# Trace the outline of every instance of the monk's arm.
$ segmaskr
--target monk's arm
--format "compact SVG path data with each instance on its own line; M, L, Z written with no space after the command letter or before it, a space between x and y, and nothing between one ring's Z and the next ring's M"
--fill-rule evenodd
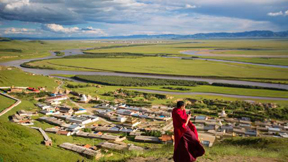
M186 125L187 122L185 118L178 113L176 113L175 116L177 118L176 121L178 121L177 126L178 124L178 128L184 130L182 131L186 131L186 127L187 123Z
M189 115L185 124L185 126L187 126L190 120L191 116Z

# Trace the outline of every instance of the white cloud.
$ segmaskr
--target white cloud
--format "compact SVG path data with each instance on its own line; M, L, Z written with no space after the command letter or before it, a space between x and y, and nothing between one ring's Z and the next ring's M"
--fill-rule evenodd
M282 16L283 14L283 12L281 11L277 12L270 12L266 15L271 16Z
M101 36L103 36L107 35L103 30L91 27L86 27L88 28L82 28L81 31L82 33L87 34L93 34Z
M283 12L282 11L276 12L270 12L266 15L270 16L274 16L272 17L279 16L288 16L288 10L287 10Z
M8 35L21 34L26 34L30 35L31 34L37 34L38 32L34 29L21 28L17 28L11 27L12 28L8 28L4 29L4 34Z
M79 30L79 28L77 27L65 28L61 25L55 24L46 24L44 25L45 29L46 29L53 32L65 33L69 33L78 32Z
M11 2L7 4L4 8L4 10L11 10L9 11L13 10L17 10L22 8L26 6L29 6L30 4L29 0L25 0L13 1L14 0L10 1Z
M74 34L79 35L84 34L94 36L102 36L107 35L103 30L91 27L91 26L85 28L73 27L63 27L62 25L56 24L46 24L42 26L42 29L52 32L63 34Z
M198 7L195 5L186 4L185 7L186 8L193 9Z

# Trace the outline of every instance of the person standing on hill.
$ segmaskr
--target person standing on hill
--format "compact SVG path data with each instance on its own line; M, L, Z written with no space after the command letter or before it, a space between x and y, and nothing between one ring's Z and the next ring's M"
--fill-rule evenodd
M185 108L185 104L182 100L177 102L177 107L173 109L172 114L174 130L174 137L175 141L174 148L174 153L173 158L175 162L192 162L196 161L196 158L200 156L204 155L205 151L198 138L198 134L195 126L191 123L190 118L191 118L191 114L187 115L186 112Z

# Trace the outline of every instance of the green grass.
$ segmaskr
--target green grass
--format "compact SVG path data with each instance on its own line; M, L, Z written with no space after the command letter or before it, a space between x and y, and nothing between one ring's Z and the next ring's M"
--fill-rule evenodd
M251 63L265 64L276 65L281 65L288 66L288 58L260 58L262 57L256 58L234 57L201 57L204 58L208 58L224 60L235 61Z
M24 87L35 87L33 88L42 87L47 87L48 90L52 90L57 87L57 84L53 78L50 78L46 76L37 75L33 75L30 73L23 72L22 70L15 68L10 68L0 67L0 87L13 86L13 85L17 87L17 86Z
M100 49L90 50L86 52L93 53L100 53L123 52L140 53L147 54L180 54L179 51L197 49L233 49L241 49L246 48L258 50L260 49L263 51L262 49L270 50L270 52L276 50L281 50L285 52L281 54L283 54L287 55L287 51L284 50L288 50L287 44L287 40L279 40L275 39L277 40L196 40L190 41L192 40L182 41L177 41L165 44L161 44L140 46L135 46L115 48ZM242 54L244 54L248 51L246 51ZM197 43L194 42L199 42Z
M26 41L10 40L12 41L8 41L2 42L0 44L0 62L22 59L34 58L38 58L48 56L50 55L50 51L56 51L69 49L86 48L96 47L109 46L116 46L120 44L112 44L104 42L105 43L97 43L89 41L76 41L72 40L66 41Z
M226 49L228 50L224 49L226 50L213 51L210 53L219 54L227 54L244 55L259 55L260 58L262 54L263 55L272 55L270 56L277 55L287 55L288 53L287 49L283 50L279 49L281 50L277 49L273 50L269 49L260 49L254 48L256 49L246 50L240 50L242 49L236 50L231 49L233 50Z
M254 96L271 97L275 97L288 98L288 91L267 90L259 89L253 89L239 88L225 87L221 87L204 85L200 85L195 87L185 86L168 86L170 87L174 87L189 88L190 90L181 91L177 90L171 90L163 88L163 86L159 86L143 87L134 87L136 88L143 89L147 89L163 91L172 92L204 92L211 93L230 94L239 95Z
M213 155L218 155L222 156L229 155L244 156L261 157L265 157L276 158L285 161L285 159L288 159L288 139L283 138L265 137L243 137L245 138L239 137L233 137L235 138L226 139L220 143L215 145L215 147L212 147L210 151L209 149L209 153L213 158Z
M89 75L77 75L73 78L80 80L84 80L83 81L96 83L104 85L124 86L144 86L163 85L180 85L189 86L204 85L208 85L209 83L207 82L193 81L165 79L146 78L134 77L129 77L113 76L109 76Z
M92 144L100 141L96 140L95 141L82 138L61 136L54 134L48 134L53 141L53 147L48 147L42 144L43 138L41 134L36 130L23 126L9 122L0 119L0 130L1 128L0 137L1 144L0 147L0 157L2 157L4 161L21 161L25 162L51 161L67 161L68 158L70 162L71 161L75 161L79 160L92 161L76 153L62 149L56 146L64 142L68 142L81 144L85 144L89 143Z
M15 104L15 100L13 100L2 95L0 95L0 112L12 105L14 102Z
M121 72L144 73L174 75L197 76L228 78L226 77L237 78L265 78L288 79L288 69L277 68L256 66L254 65L244 65L233 63L224 63L211 61L197 60L189 60L171 59L156 57L146 57L144 58L138 58L130 59L132 58L114 59L110 58L88 59L57 59L47 60L36 62L30 63L30 65L37 66L42 66L44 62L46 64L52 64L48 66L50 67L60 69L59 66L64 66L78 68L84 68L91 71L96 70ZM58 67L54 67L56 64Z

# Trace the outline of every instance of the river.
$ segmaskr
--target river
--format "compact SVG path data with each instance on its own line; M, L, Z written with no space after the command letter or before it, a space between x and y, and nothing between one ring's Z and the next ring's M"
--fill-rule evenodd
M279 88L288 90L288 85L283 84L263 83L259 82L243 81L236 80L220 79L207 78L195 77L173 76L165 75L160 75L154 74L156 75L148 74L142 74L110 72L105 72L83 71L73 71L55 70L43 69L25 68L20 66L21 64L26 62L39 60L55 58L60 58L64 56L56 56L54 52L51 52L51 56L46 57L42 58L27 59L4 62L0 63L0 65L7 66L14 66L23 70L24 71L36 74L43 75L61 74L74 75L98 75L117 76L136 77L153 78L166 79L181 80L200 81L204 81L210 83L210 84L215 83L226 83L231 84L246 85L264 87L275 88ZM64 53L65 51L65 56L81 54L83 54L82 50L80 49L72 49L70 50L63 50ZM82 49L85 50L87 49Z

